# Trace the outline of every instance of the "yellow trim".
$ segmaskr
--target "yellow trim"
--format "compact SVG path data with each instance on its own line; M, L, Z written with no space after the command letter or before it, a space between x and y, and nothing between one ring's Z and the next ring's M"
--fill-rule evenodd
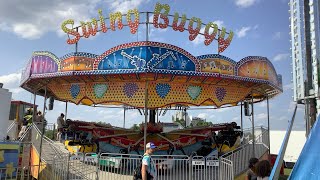
M11 144L0 144L0 150L5 150L3 149L10 150L19 150L19 145Z

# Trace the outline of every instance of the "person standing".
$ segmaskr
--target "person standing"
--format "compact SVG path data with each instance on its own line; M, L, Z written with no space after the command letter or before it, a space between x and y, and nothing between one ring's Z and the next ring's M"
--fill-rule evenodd
M257 180L268 180L271 172L271 166L268 160L263 160L259 162L256 166Z
M246 174L246 180L257 180L256 170L256 166L259 160L256 158L251 158L249 161L249 169Z
M28 122L26 118L25 117L23 118L22 127L18 135L18 140L20 140L20 139L26 131L27 130Z
M57 129L58 131L57 136L57 140L60 141L61 139L61 135L63 131L63 127L65 123L64 120L65 115L62 113L61 114L57 119Z
M146 151L143 157L142 161L142 165L141 170L142 180L155 180L157 175L157 172L155 164L151 158L151 156L155 151L157 147L151 142L150 142L146 144Z
M24 117L23 118L22 127L18 135L18 139L20 140L20 139L26 132L28 128L28 126L31 126L32 125L33 117L33 110L29 109L28 109Z
M38 111L35 117L35 118L34 122L40 131L42 132L43 128L43 120L44 118L41 111Z

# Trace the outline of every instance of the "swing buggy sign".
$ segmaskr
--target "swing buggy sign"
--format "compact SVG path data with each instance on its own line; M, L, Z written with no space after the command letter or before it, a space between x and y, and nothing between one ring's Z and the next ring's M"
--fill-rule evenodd
M98 10L99 19L93 18L89 22L80 21L80 27L72 27L76 22L72 19L65 20L62 24L61 27L64 32L68 34L67 44L76 44L82 37L87 38L91 36L95 36L98 32L102 33L106 33L109 31L115 31L117 27L120 31L125 26L129 27L132 34L136 33L140 24L153 24L154 27L164 29L170 27L175 31L184 32L185 30L189 32L189 41L194 41L198 35L204 36L204 41L203 43L207 46L211 44L214 40L218 42L218 53L223 52L230 44L233 38L234 33L231 31L227 32L226 28L223 27L219 28L218 25L213 22L211 22L204 24L200 18L194 17L188 19L184 13L181 17L177 12L173 15L169 15L170 10L170 6L167 4L163 4L157 3L155 7L154 12L140 12L136 9L132 9L128 10L127 14L123 14L120 12L110 13L108 18L104 17L102 10ZM140 22L140 14L147 14L146 22ZM149 22L149 13L153 15L153 21ZM123 23L123 19L124 15L126 18L126 24ZM109 26L107 26L106 20L110 21L109 22ZM200 32L203 25L206 27ZM188 24L186 28L187 22Z

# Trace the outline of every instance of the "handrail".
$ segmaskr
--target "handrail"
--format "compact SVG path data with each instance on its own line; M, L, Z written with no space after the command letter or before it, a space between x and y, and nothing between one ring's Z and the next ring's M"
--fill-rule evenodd
M27 134L28 134L32 127L32 124L31 126L27 126L27 129L22 136L22 137L19 138L19 141L23 141Z
M63 152L62 152L60 147L56 147L54 144L54 141L53 141L49 138L44 135L43 137L43 141L44 140L51 146L52 146L53 149L58 156L60 156L65 153ZM42 134L42 133L34 123L33 125L34 129L38 132L36 133Z
M291 120L288 125L285 137L284 138L283 142L280 149L274 165L271 173L269 179L271 180L275 180L279 179L280 170L283 162L284 154L285 154L289 139L291 132L295 117L297 109L297 104L296 103L293 115Z
M7 129L7 135L10 131L10 130L18 123L15 121L11 123Z
M250 144L251 142L252 144L252 140L251 139L248 143L244 144L233 150L228 152L220 157L225 158L231 154L233 154L233 153L238 151L244 147ZM263 135L263 134L268 132L267 128L266 130L265 128L264 131L254 139L257 140ZM261 128L260 126L259 128Z

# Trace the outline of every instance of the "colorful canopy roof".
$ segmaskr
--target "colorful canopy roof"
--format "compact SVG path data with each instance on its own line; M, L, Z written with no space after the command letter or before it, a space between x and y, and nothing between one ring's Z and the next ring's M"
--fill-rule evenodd
M225 56L214 54L195 56L177 46L156 42L144 41L124 44L114 47L99 55L81 52L71 53L60 58L49 52L34 52L31 59L22 74L21 87L31 92L42 95L46 86L48 95L58 100L88 105L97 104L123 104L135 107L144 107L146 95L145 91L147 87L147 108L157 108L177 104L200 106L205 105L213 105L219 107L226 104L236 104L252 94L256 100L262 100L267 96L272 97L282 92L282 76L277 74L271 62L265 57L252 56L246 57L237 62Z

